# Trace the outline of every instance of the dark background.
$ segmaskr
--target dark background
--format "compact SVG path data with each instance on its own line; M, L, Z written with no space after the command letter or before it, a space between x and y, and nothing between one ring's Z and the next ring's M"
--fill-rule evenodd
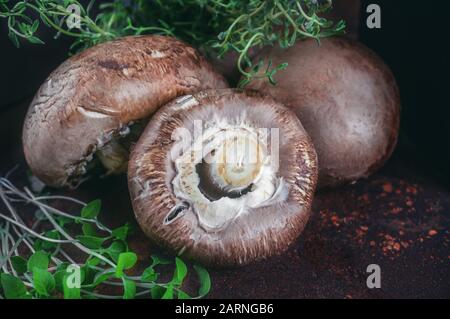
M364 25L365 21L361 18L360 40L383 57L394 73L399 84L402 102L401 132L400 137L399 150L406 160L415 157L419 160L422 168L437 177L448 186L450 181L450 47L447 33L449 29L449 18L448 1L397 1L362 1L363 10L371 3L379 3L382 11L382 29L369 29ZM362 16L367 16L363 11Z

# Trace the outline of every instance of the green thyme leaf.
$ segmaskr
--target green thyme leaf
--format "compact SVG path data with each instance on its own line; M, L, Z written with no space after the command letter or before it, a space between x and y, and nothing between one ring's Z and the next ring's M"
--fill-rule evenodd
M102 42L129 35L160 34L176 37L189 43L211 56L221 58L230 52L239 56L236 67L243 77L241 85L248 83L253 79L261 77L254 69L252 55L262 47L279 45L283 48L291 47L297 40L308 38L319 39L324 37L344 33L345 23L341 21L335 23L324 18L324 14L332 8L331 1L303 0L279 0L275 1L259 0L244 1L240 0L216 0L212 1L196 0L159 1L134 0L132 5L122 0L101 1L98 16L90 16L90 11L76 0L67 0L62 3L58 0L20 1L15 5L4 2L0 9L0 18L8 19L9 37L17 47L20 43L19 38L34 43L43 44L37 35L40 27L34 18L39 15L41 23L55 30L56 36L64 35L74 38L73 51L80 51ZM79 19L81 28L69 28L65 22L71 19L71 12L65 9L70 5L77 5L81 12ZM272 70L279 71L276 66L263 75L273 82Z

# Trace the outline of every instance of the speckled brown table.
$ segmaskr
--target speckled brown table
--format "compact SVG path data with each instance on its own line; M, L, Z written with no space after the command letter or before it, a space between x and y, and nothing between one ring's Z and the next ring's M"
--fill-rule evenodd
M397 152L385 167L372 177L354 184L323 192L316 196L313 207L313 216L302 235L286 253L262 262L238 269L228 270L210 270L213 286L209 297L216 298L395 298L411 297L422 298L450 298L450 251L449 247L450 191L419 170L415 162L408 160ZM86 200L101 198L104 204L104 222L113 226L128 221L134 222L124 176L104 180L92 180L75 191L63 191L67 194ZM3 139L1 144L9 146L3 149L0 161L0 174L4 174L19 162L19 168L11 177L16 184L23 185L27 182L26 167L20 148L20 129L10 127L8 140ZM149 254L155 250L140 232L131 237L131 246L139 255L141 268L148 264ZM381 268L381 289L368 289L366 285L366 267L370 264L378 264ZM195 278L188 277L187 290L195 289Z

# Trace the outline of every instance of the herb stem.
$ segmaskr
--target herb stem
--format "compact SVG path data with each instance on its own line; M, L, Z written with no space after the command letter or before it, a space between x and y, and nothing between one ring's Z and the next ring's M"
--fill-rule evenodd
M41 203L37 202L39 206L47 218L56 230L67 239L72 242L74 246L75 246L79 249L87 254L94 256L115 268L116 264L111 261L103 256L103 255L97 253L82 245L76 240L67 233L53 218L50 213L48 213L47 209ZM34 199L34 195L26 188L25 189L26 193L30 196L30 198Z

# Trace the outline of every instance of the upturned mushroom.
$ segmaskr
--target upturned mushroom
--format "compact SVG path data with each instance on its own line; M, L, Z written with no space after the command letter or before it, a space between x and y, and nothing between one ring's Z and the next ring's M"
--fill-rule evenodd
M298 237L308 220L317 178L317 163L315 150L309 137L294 113L270 97L253 92L230 90L209 90L178 98L161 108L151 119L131 153L128 174L129 188L136 218L146 235L153 241L171 251L207 265L221 267L242 265L281 253Z
M139 136L139 131L149 117L157 108L178 96L210 88L227 88L226 83L195 49L171 37L157 36L141 36L139 37L128 37L98 45L68 59L54 71L40 88L30 106L23 128L23 146L26 159L33 173L48 185L57 187L77 184L84 176L96 159L104 165L108 173L126 172L129 142Z
M319 187L332 186L345 182L350 182L368 176L381 167L391 154L396 144L399 128L400 97L394 76L382 60L373 52L358 42L342 38L329 38L321 40L320 46L315 40L300 41L293 47L285 50L274 47L255 58L259 61L263 56L266 62L271 60L274 66L287 61L289 67L275 75L276 85L272 85L268 81L259 79L250 83L247 87L270 94L290 108L297 114L314 143L319 158Z

